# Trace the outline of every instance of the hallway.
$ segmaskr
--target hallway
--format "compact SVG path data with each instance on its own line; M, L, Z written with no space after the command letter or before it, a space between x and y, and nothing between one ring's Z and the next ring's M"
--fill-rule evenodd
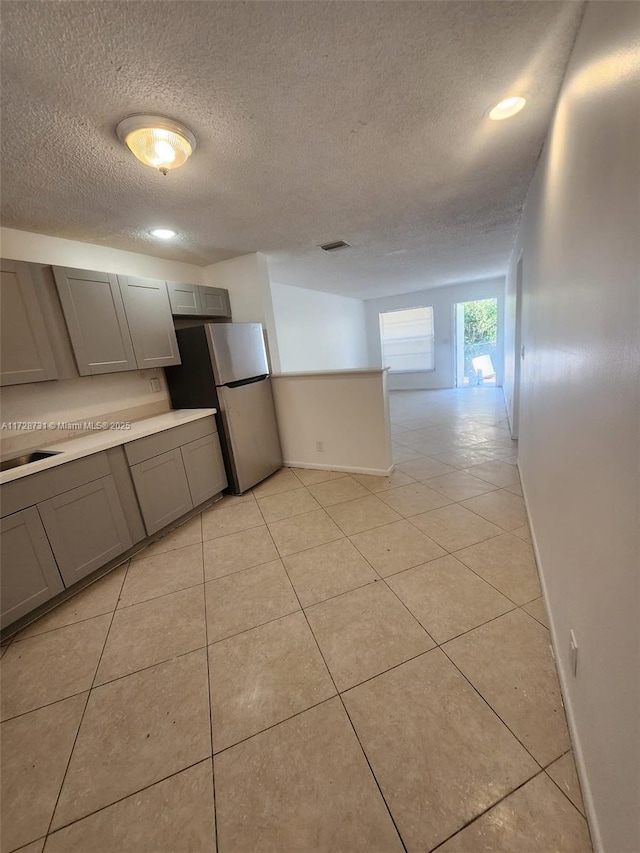
M214 853L429 853L590 853L591 847L550 642L501 388L467 388L458 390L395 392L390 395L395 473L389 478L284 468L242 498L224 498L22 632L2 652L2 853Z

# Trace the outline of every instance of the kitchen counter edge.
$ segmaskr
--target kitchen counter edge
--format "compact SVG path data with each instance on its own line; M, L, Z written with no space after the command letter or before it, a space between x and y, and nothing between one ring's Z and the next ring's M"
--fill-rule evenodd
M0 473L0 486L30 475L35 474L104 450L121 445L216 414L216 408L190 409L175 410L159 415L132 422L129 429L105 429L75 438L70 438L58 443L43 445L40 449L48 451L59 451L56 455Z

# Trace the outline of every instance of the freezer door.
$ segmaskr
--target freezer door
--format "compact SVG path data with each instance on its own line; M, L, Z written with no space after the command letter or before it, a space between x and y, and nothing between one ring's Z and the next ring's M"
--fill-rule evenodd
M258 376L267 375L269 371L263 335L262 326L258 323L212 323L205 326L212 358L216 385L224 385Z
M228 457L230 480L229 487L237 494L241 494L281 467L282 457L270 379L260 381L232 388L224 387L219 389L220 414Z

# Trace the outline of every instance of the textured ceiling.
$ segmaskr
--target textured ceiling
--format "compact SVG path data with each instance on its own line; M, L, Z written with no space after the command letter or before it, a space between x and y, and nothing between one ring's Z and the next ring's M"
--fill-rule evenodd
M200 2L4 0L2 60L2 219L7 226L204 264L253 251L267 252L273 280L364 298L504 274L523 201L542 145L583 8L580 2L455 2ZM199 146L187 166L165 177L139 164L118 142L114 128L121 118L134 112L156 112L176 118L194 130ZM530 98L526 110L507 122L489 122L486 109L516 91ZM146 232L159 224L177 229L180 240L159 246ZM317 248L317 243L344 238L353 248L330 255Z

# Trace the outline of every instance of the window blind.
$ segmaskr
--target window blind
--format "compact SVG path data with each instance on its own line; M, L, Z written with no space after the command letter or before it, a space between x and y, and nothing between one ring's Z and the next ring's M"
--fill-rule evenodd
M383 365L390 368L390 372L409 372L433 370L435 366L434 357L433 307L421 307L380 313L380 325Z

